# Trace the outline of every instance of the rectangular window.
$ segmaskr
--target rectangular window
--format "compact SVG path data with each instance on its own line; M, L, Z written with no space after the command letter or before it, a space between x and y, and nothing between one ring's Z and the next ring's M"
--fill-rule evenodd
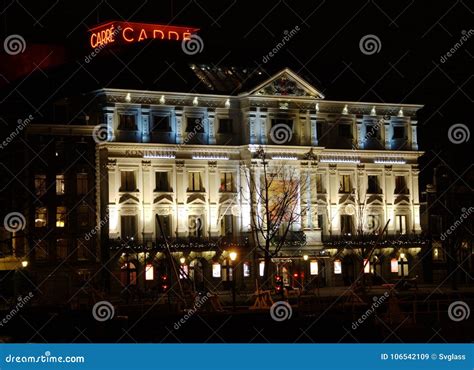
M342 272L342 264L340 260L335 260L334 263L334 274L341 274Z
M188 191L191 192L199 192L203 191L202 183L201 178L201 173L199 172L189 172L188 182Z
M64 175L56 175L56 194L59 195L63 195L65 191L65 186Z
M180 266L179 275L180 279L187 279L189 275L189 269L188 265L182 265Z
M121 130L126 130L133 131L137 130L136 121L136 116L133 114L120 114L119 117L119 125L118 129Z
M136 186L135 175L135 171L121 171L121 186L120 191L132 192L137 190Z
M233 123L232 119L219 119L219 126L218 133L227 134L229 134L233 132L232 123L233 125Z
M250 277L250 263L248 262L244 262L243 265L243 276L246 277Z
M402 235L407 233L407 219L406 215L397 215L396 218L396 230L398 234L402 234Z
M87 194L88 190L88 177L87 173L80 173L78 174L77 175L77 194L79 195L83 195Z
M169 179L168 172L156 172L155 176L156 182L156 186L155 190L159 192L167 192L170 190L169 185Z
M35 195L39 197L45 194L47 190L46 183L46 175L35 175L34 183L35 189Z
M325 231L325 218L324 214L318 214L318 224L320 229L324 231L323 232Z
M234 188L233 173L228 172L224 172L220 174L220 186L219 191L222 192L233 192Z
M409 194L405 176L395 176L395 194Z
M366 221L364 227L364 231L366 231L369 233L376 233L379 231L381 224L379 215L367 215L366 217Z
M318 275L318 262L316 261L311 261L310 264L310 275Z
M393 139L404 139L406 138L405 131L405 127L403 126L394 126L393 129Z
M158 215L159 223L156 224L157 232L158 239L159 238L163 238L163 233L166 238L170 238L171 236L171 219L170 215ZM160 230L160 228L159 224L162 224L161 225L162 230Z
M318 141L322 138L323 134L323 127L322 122L318 121L317 121L316 125L317 133L317 139Z
M39 228L48 226L47 225L47 208L45 207L36 207L35 212L35 227Z
M370 261L369 261L366 259L364 259L363 262L364 269L364 273L366 273L366 274L370 273Z
M263 261L262 260L259 264L259 276L262 277L264 276L265 262Z
M152 264L147 264L145 270L145 278L147 281L151 281L154 280L154 268Z
M67 240L65 239L57 239L56 244L56 257L59 259L66 259L68 255Z
M56 227L61 228L65 227L66 223L66 207L62 206L56 208Z
M369 175L368 178L368 186L367 193L372 194L380 194L381 192L380 184L379 181L379 177L375 175Z
M35 259L38 260L44 260L48 258L48 245L46 241L42 240L36 243L34 247L35 255Z
M353 219L351 215L342 215L340 216L341 228L341 234L344 235L352 235L353 233Z
M170 117L168 116L153 116L153 122L152 131L157 132L171 132Z
M325 193L325 183L324 185L325 178L323 174L317 174L316 177L316 189L317 193Z
M80 228L84 228L89 226L89 209L87 205L80 205L77 209L77 219L78 225Z
M221 278L221 265L218 263L214 263L212 266L212 277L215 278Z
M380 127L372 124L367 124L366 127L366 139L380 139Z
M128 239L135 238L137 235L137 227L136 216L121 216L121 235L122 239Z
M398 260L396 258L392 258L391 261L390 265L391 267L391 272L394 273L398 273L398 265L399 267Z
M340 182L339 193L350 193L352 190L351 184L351 180L350 175L340 175Z
M343 138L352 139L353 135L352 134L352 129L350 124L345 124L342 123L338 124L338 136Z
M190 118L187 118L186 132L203 133L204 133L204 127L203 120L200 118L194 118L188 117Z
M88 244L89 242L83 239L79 239L78 241L77 248L77 259L80 260L87 260L89 257L89 253L90 253L88 248L89 246Z
M221 236L233 235L233 217L230 213L230 215L224 215L221 220Z

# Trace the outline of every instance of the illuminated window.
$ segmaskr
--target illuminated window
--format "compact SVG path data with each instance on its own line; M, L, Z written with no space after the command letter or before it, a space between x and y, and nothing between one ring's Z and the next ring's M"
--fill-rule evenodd
M221 265L218 263L214 263L212 266L212 276L215 278L221 278Z
M187 279L189 275L189 270L188 265L181 265L180 267L180 271L179 275L180 279Z
M340 175L340 182L339 189L339 193L350 193L352 190L351 184L351 180L350 175Z
M171 132L170 117L168 116L153 116L153 124L152 131L157 132Z
M379 215L368 215L366 216L365 231L366 231L370 233L375 233L379 230L380 226L380 219Z
M170 190L169 185L169 179L168 172L165 172L161 171L155 173L156 186L155 190L159 192L167 192Z
M407 233L407 216L405 215L396 215L396 229L397 233L402 235Z
M135 177L135 172L133 171L121 171L121 186L120 191L131 192L137 191Z
M443 261L444 259L443 253L443 249L439 247L434 247L433 250L433 260L436 261Z
M342 264L340 260L335 260L334 263L334 274L341 274L342 272Z
M77 175L77 194L79 195L83 195L87 194L88 190L88 175L85 173L80 173L78 174Z
M66 221L66 207L62 206L56 208L56 227L61 228L65 227Z
M363 262L364 269L364 273L366 273L367 274L371 272L370 267L370 261L369 261L366 259L364 259Z
M65 188L64 175L56 175L56 194L59 195L63 195L65 190Z
M126 130L133 131L137 130L136 122L136 118L134 114L120 114L119 117L119 124L118 129L121 130Z
M188 189L189 193L194 191L199 192L203 191L203 188L201 178L201 173L199 172L189 172L188 183Z
M243 265L243 276L246 277L250 277L250 263L248 262L244 262Z
M405 254L406 253L400 253L400 255L398 261L399 266L398 271L398 276L405 277L407 277L409 274L409 265L408 260Z
M67 258L68 254L68 250L67 241L66 239L57 239L56 242L56 257L59 259L63 259Z
M219 119L219 126L218 133L232 133L233 131L232 126L233 122L232 119Z
M146 265L145 274L145 279L148 281L154 280L154 266L152 264L148 264Z
M392 258L391 261L391 272L394 273L398 273L398 260L396 258Z
M47 208L45 207L36 207L35 212L35 227L39 228L48 226L47 225Z
M310 264L310 275L318 275L318 262L316 261L311 261Z
M230 172L222 172L220 175L220 186L219 191L222 192L232 192L234 191L234 187L233 174Z
M46 185L46 175L35 175L34 183L35 189L35 195L39 197L45 194L47 190Z
M263 262L262 260L259 264L259 276L262 277L264 276L265 264L264 260Z
M203 223L204 217L201 215L192 215L188 216L188 226L189 236L192 237L198 237L198 238L202 236L203 227Z

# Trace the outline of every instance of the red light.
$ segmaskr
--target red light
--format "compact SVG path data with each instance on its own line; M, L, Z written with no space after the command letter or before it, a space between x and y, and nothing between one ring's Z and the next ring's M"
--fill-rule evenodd
M298 273L294 273L293 275L296 279L298 277Z

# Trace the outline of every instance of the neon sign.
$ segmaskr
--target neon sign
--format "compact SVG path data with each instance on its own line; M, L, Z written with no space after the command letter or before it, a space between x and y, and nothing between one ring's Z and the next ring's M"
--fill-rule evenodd
M89 30L91 33L89 39L91 48L102 48L110 45L127 44L157 39L160 40L181 41L190 39L192 34L196 33L200 29L191 27L175 26L117 21L113 21L94 27Z

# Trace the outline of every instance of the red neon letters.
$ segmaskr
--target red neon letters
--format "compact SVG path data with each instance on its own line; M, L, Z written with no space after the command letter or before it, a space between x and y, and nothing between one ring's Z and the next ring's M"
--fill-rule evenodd
M92 48L103 47L112 44L123 44L139 42L152 39L179 41L190 39L192 34L200 29L190 27L172 26L153 24L126 22L113 21L95 27L90 30L90 44Z

